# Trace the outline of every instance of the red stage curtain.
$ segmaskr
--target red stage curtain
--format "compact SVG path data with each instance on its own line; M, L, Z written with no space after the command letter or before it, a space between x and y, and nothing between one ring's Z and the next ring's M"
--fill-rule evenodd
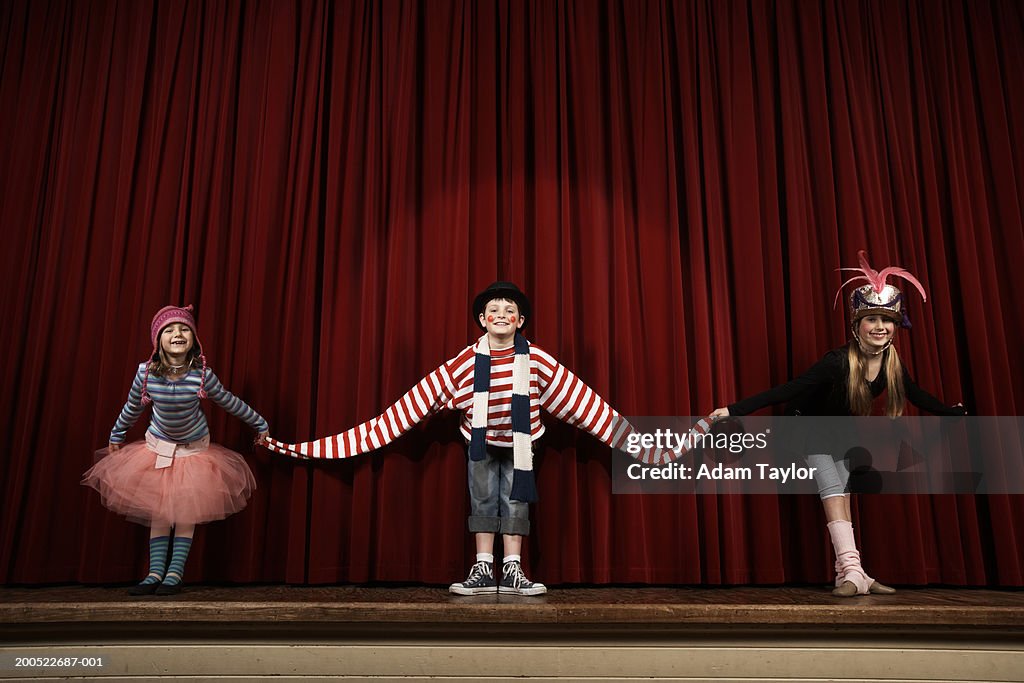
M832 308L839 268L865 247L876 265L902 264L927 283L929 302L912 301L913 330L897 342L917 381L949 403L962 399L978 415L1017 415L1024 407L1024 219L1024 17L1019 2L599 2L593 1L79 2L12 0L0 5L0 184L3 382L0 481L0 583L131 581L145 574L145 531L108 513L78 480L108 436L138 362L147 356L149 317L164 303L195 303L204 349L224 384L266 416L279 439L303 440L341 430L375 415L478 334L467 310L473 294L497 278L516 280L535 302L528 333L627 415L698 415L799 373L847 336L842 314ZM260 487L245 512L200 529L186 575L189 581L333 582L412 581L445 584L462 576L472 557L463 447L452 415L441 415L377 454L342 463L302 464L253 448L248 428L215 408L210 410L213 438L248 455ZM555 422L539 453L535 529L526 550L533 577L551 584L625 582L688 584L826 582L832 569L820 505L815 497L631 497L610 495L608 448ZM857 500L854 513L868 570L887 582L1014 586L1024 585L1024 506L1020 497L878 497Z

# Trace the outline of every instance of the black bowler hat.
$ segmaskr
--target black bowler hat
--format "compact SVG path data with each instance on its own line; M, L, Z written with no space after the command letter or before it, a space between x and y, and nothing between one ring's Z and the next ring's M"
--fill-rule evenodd
M474 321L479 325L479 317L489 301L496 299L504 299L513 301L517 304L520 314L524 321L523 327L529 322L531 314L531 308L529 300L514 283L503 281L498 281L493 283L475 297L472 310Z

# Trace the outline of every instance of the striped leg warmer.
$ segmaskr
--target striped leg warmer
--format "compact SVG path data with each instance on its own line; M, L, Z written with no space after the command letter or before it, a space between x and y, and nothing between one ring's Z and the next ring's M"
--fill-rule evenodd
M167 568L167 572L163 582L167 586L174 586L181 583L183 577L185 564L193 541L192 537L179 537L175 536L173 540L173 547L170 561Z
M150 560L149 569L149 573L139 585L149 585L160 583L164 578L167 560L168 549L170 538L169 536L159 536L149 540L149 556Z

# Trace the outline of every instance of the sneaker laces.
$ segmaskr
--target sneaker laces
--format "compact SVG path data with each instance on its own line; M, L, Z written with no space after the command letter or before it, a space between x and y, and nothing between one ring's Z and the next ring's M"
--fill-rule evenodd
M493 576L488 562L480 561L473 564L468 577L464 583L467 584L478 582L487 577Z
M503 566L503 576L510 582L513 587L518 588L529 587L533 585L531 581L526 576L519 561L510 561Z

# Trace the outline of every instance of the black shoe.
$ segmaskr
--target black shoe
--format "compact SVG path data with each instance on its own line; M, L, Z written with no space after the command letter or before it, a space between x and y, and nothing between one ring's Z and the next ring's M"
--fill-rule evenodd
M452 584L449 588L450 593L461 595L472 595L497 592L497 585L494 577L491 563L479 561L472 566L465 581Z
M150 583L141 583L128 588L127 593L132 596L137 596L150 595L154 594L161 585L160 581Z
M498 591L503 594L510 594L528 596L540 595L547 592L547 588L541 583L531 582L526 576L519 561L511 561L503 564L503 575Z
M156 595L165 596L178 595L182 589L182 585L180 582L176 584L167 584L161 583L154 591Z

